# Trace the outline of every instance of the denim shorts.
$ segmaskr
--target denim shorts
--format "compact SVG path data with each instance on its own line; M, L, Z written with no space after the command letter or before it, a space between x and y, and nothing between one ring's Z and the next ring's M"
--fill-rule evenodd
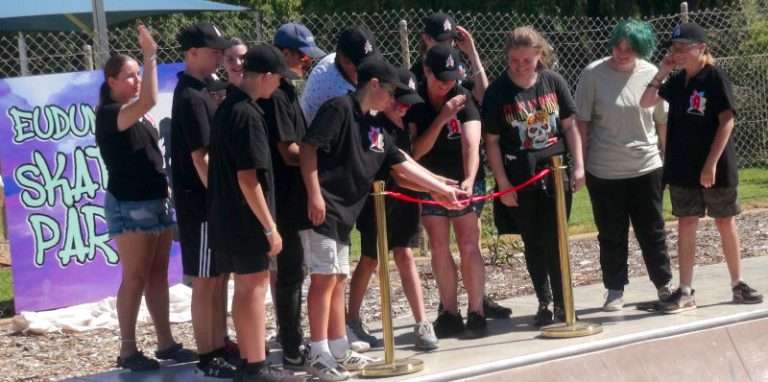
M175 222L168 198L142 201L121 201L116 199L111 193L107 192L105 198L105 215L110 237L115 237L123 233L130 232L150 232L157 233L168 227L174 226Z
M478 217L481 216L484 203L484 201L479 201L459 210L451 210L439 205L423 204L421 210L421 216L439 216L451 218L460 217L470 212L474 212ZM473 196L476 196L485 194L486 188L485 179L477 179L473 186ZM421 196L421 200L433 200L430 194L424 192Z

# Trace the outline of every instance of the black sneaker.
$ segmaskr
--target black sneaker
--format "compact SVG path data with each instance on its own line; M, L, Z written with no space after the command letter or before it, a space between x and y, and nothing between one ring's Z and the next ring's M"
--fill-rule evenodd
M205 365L198 364L194 369L195 375L202 380L213 379L211 380L222 379L232 379L235 377L236 371L235 367L224 359L220 357L214 357Z
M303 371L305 368L305 359L304 355L300 353L295 356L292 356L284 353L282 360L283 369L295 371Z
M270 366L265 366L254 372L250 372L244 367L238 368L234 378L234 382L302 382L306 380L306 378L285 373Z
M483 307L484 313L486 318L497 319L505 319L509 318L512 314L512 309L502 306L486 295L483 299Z
M484 337L487 333L487 326L486 317L483 316L476 312L468 312L467 316L466 327L467 337L472 338L479 338Z
M733 302L739 304L758 304L763 302L763 296L754 289L750 287L744 282L740 281L737 285L732 288L733 296Z
M159 368L159 364L158 361L147 357L141 351L137 351L130 356L125 358L117 357L117 365L122 368L131 370L132 371L144 371L155 370Z
M660 302L660 308L663 313L672 314L679 313L690 310L696 309L696 306L694 294L694 290L691 290L691 295L684 294L679 287L670 297L669 299L663 302Z
M182 343L177 343L164 350L159 350L155 352L155 358L162 360L172 360L179 363L183 363L190 362L198 360L198 354L191 350L184 348Z
M236 342L231 341L229 338L225 338L225 344L223 350L223 357L225 361L232 365L239 365L241 361L239 346Z
M460 313L454 313L443 311L438 316L433 325L437 338L446 338L456 336L460 334L464 331L464 324Z
M534 326L539 327L550 325L554 323L554 317L553 312L549 310L547 303L540 303L536 314L534 318Z

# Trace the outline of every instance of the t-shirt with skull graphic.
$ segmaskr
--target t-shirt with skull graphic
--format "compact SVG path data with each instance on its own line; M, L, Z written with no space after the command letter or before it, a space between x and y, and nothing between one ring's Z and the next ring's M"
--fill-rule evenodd
M484 96L483 113L483 127L486 134L500 135L499 144L506 166L513 161L527 157L528 153L544 150L558 144L563 138L561 121L575 114L576 106L567 83L562 76L552 70L543 70L538 73L538 79L532 87L524 89L515 84L505 72L491 83ZM512 172L521 176L509 180L514 184L519 184L527 179L526 172Z
M463 124L470 121L480 121L480 113L470 92L462 86L457 86L448 93L447 100L459 95L466 95L467 101L464 108L457 113L456 117L450 120L444 127L431 150L419 159L419 163L434 173L454 180L461 181L466 178L464 171L464 160L462 152L462 134ZM441 110L435 110L429 102L414 105L410 108L404 119L407 126L415 125L417 136L423 134L438 115ZM421 97L428 100L426 84L420 83L418 91ZM481 164L474 179L482 179L485 175Z

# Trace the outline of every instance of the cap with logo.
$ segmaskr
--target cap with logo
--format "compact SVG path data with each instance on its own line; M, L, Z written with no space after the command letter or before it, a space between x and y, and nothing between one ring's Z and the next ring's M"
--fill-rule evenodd
M453 80L461 80L464 76L464 72L461 68L461 59L457 50L446 44L438 44L429 49L423 64L430 69L437 78L444 81Z
M357 68L358 85L362 85L367 83L374 78L378 79L380 83L394 85L396 89L405 90L410 90L409 84L407 82L403 82L397 68L383 59L378 57L373 57L366 60Z
M355 65L359 65L367 57L376 54L375 41L373 34L367 28L360 26L356 26L343 30L338 37L336 50L351 60Z
M177 36L177 41L181 46L181 51L186 51L192 48L200 48L204 47L221 50L229 48L232 44L230 40L224 37L220 31L215 25L208 23L199 23L188 26L182 29Z
M677 25L674 29L669 43L702 43L706 42L706 32L704 28L695 23L690 22L688 23L682 23Z
M456 31L456 22L452 17L444 13L435 13L428 16L423 19L424 27L424 33L425 33L437 41L442 42L456 39L458 35Z
M398 68L398 74L401 82L408 85L408 89L396 89L394 96L399 103L411 105L425 102L419 95L416 89L416 80L411 71L403 68Z
M283 25L277 30L272 43L279 48L294 49L299 51L315 59L321 58L327 54L316 45L314 36L308 28L302 24L296 23L288 23Z
M289 69L281 52L275 47L271 45L262 43L251 48L246 53L243 65L243 71L259 73L273 73L278 74L287 79L297 79L298 75Z

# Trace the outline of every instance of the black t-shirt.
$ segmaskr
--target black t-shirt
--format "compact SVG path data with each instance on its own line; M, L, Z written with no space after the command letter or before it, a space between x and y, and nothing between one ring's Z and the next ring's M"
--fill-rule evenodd
M731 81L721 69L708 64L685 84L685 71L674 74L660 89L658 94L669 103L669 111L666 150L664 169L664 181L669 184L686 187L701 188L700 175L719 126L719 114L729 109L735 111L735 104ZM733 141L730 137L716 167L716 178L714 187L735 187L738 183L737 160Z
M276 201L277 219L281 224L290 224L298 219L296 205L302 202L296 198L304 187L299 167L286 164L277 147L279 143L300 143L306 132L306 122L299 104L298 96L295 88L289 81L282 80L278 89L273 93L271 98L258 100L258 104L265 113L265 119L268 131L274 174Z
M500 136L499 144L509 180L513 184L518 184L528 179L539 164L546 163L545 157L564 153L564 139L561 121L574 115L576 107L567 82L558 73L548 70L542 70L538 75L538 79L532 87L524 89L518 86L504 73L491 83L484 96L483 113L483 128L486 133Z
M168 184L163 164L163 157L158 145L159 135L152 123L145 116L140 119L129 128L119 132L117 120L122 105L110 100L105 104L100 106L96 112L96 142L109 175L107 190L117 199L123 201L139 201L166 198L168 194Z
M334 98L322 105L310 126L303 141L317 147L317 161L319 181L326 206L326 218L323 224L313 228L317 232L342 242L349 243L351 230L371 189L372 183L381 170L403 162L405 158L381 125L371 116L363 113L356 98L356 93ZM306 210L303 215L306 220Z
M447 99L462 94L467 96L467 101L465 107L457 113L456 117L449 121L439 135L433 147L427 154L420 158L419 163L436 174L460 181L465 179L461 136L464 123L471 121L480 121L480 113L469 91L460 86L458 86L448 94ZM430 103L424 102L411 107L404 119L407 126L416 125L417 136L423 134L438 115L440 111L434 109ZM424 99L428 100L426 84L420 84L419 93ZM476 175L476 179L483 179L484 173L482 163Z
M270 248L262 226L248 204L240 188L237 176L238 171L255 169L270 210L274 217L275 209L272 162L270 154L268 134L263 111L248 95L238 89L234 89L221 105L215 115L214 126L211 132L209 156L209 185L208 202L209 236L211 247L214 251L234 252L253 251L267 252Z
M210 131L210 125L216 110L216 104L209 94L205 83L181 71L178 75L178 82L174 91L172 107L171 134L171 155L172 183L177 214L181 217L188 216L205 219L206 188L199 177L193 162L191 153L199 149L208 147Z

